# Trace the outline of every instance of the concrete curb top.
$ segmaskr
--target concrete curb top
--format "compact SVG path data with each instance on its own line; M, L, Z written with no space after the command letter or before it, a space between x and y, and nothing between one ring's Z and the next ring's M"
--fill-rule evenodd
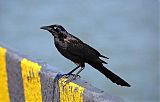
M0 46L0 98L0 102L125 102L122 98L104 93L104 92L94 87L85 81L81 79L78 79L72 82L71 82L64 86L65 82L67 79L63 77L62 76L59 72L55 71L53 67L46 63L45 62L34 59L32 59L28 57L13 51L7 48Z

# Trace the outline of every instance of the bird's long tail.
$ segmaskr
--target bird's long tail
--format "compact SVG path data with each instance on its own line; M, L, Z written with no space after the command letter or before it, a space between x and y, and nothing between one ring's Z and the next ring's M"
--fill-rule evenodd
M89 63L91 66L95 68L102 73L114 83L116 83L118 85L130 87L130 85L125 81L121 78L106 68L104 67L102 63Z

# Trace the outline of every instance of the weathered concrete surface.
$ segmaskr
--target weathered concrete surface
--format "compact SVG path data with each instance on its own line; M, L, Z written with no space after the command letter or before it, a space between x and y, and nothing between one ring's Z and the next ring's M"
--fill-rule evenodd
M78 79L64 86L66 78L63 78L61 74L59 72L55 71L55 68L42 61L30 58L21 54L20 54L8 49L6 50L8 51L4 52L1 49L7 49L4 47L0 46L0 51L0 55L6 55L1 57L5 57L6 61L6 68L7 76L3 76L8 78L7 79L8 86L4 86L9 89L8 90L9 96L9 100L12 102L21 102L28 101L32 102L36 101L41 102L41 101L46 102L75 102L125 102L122 98L115 96L107 94L101 90L98 89L94 87L85 81L81 79ZM6 100L2 98L0 98L0 102L5 102ZM0 61L0 69L5 67L1 65L2 65ZM0 78L4 79L2 75L0 72ZM4 94L5 95L4 93L0 93L0 94Z

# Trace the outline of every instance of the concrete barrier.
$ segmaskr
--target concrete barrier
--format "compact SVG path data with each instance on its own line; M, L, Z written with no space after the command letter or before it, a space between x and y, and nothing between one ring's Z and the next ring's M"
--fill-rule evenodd
M4 47L0 46L0 102L125 102L122 98L104 93L104 92L94 87L88 83L81 79L78 79L72 82L71 82L64 86L65 82L67 79L62 77L61 73L55 71L53 67L49 65L48 64L38 60L32 59L26 56L13 51Z

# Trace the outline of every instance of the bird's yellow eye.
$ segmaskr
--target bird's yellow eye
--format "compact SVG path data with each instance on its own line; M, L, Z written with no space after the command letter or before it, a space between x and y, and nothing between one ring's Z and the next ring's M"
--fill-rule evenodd
M54 29L57 29L57 27L54 27Z

